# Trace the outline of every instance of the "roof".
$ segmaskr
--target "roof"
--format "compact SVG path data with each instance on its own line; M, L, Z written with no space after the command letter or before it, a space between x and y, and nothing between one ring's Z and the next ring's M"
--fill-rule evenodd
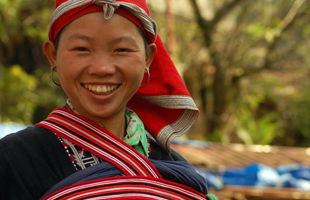
M222 170L226 168L237 167L244 167L253 162L263 164L272 167L276 167L282 165L301 163L310 166L310 148L285 147L281 146L259 145L252 145L248 146L241 144L230 144L208 143L201 143L197 145L188 145L188 143L174 143L171 147L179 153L192 164L196 166L203 166L209 169L217 169Z
M310 148L285 147L283 146L255 145L251 145L247 146L242 144L225 144L201 142L192 142L187 141L185 142L174 142L171 147L185 158L189 162L193 165L208 171L223 171L230 168L242 168L254 163L259 163L273 168L284 165L295 164L302 164L310 167ZM310 200L310 192L306 192L296 188L257 187L245 186L224 186L224 189L220 191L211 190L210 192L216 195L220 200L242 200L256 200L260 199L271 200L289 200L293 199Z

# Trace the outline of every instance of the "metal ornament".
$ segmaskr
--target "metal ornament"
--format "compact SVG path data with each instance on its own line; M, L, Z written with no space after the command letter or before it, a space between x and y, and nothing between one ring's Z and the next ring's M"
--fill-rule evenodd
M148 75L148 78L146 84L142 86L139 87L141 88L145 88L148 84L150 80L150 73L148 69L145 69Z
M54 84L58 86L62 86L54 80L53 75L53 71L58 67L54 67L51 71L51 78Z

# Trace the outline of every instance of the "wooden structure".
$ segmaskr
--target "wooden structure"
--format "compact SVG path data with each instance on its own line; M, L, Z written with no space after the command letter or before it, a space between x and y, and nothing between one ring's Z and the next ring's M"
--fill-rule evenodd
M225 168L240 167L244 167L254 162L263 164L272 167L276 167L281 165L301 163L310 166L310 148L304 148L286 147L263 145L255 145L247 146L240 144L198 143L195 145L187 145L185 142L180 144L173 144L172 148L178 152L193 165L211 171L215 170L220 171L227 169ZM310 200L310 192L305 192L295 188L262 188L238 186L225 186L223 191L209 191L218 196L220 200L291 200L295 199L304 200Z

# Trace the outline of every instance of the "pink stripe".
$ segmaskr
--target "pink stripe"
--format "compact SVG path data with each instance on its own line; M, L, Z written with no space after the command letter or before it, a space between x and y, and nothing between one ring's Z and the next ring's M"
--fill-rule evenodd
M132 199L136 200L139 196L139 200L141 198L151 199L160 200L167 200L167 198L163 198L156 196L144 194L126 194L126 195L125 197L122 193L121 195L110 195L102 197L87 198L89 199L87 200L95 200L112 199Z
M62 129L59 127L60 128L59 130L64 130L61 132L60 133L65 135L66 136L70 138L74 141L78 141L82 144L86 146L92 150L95 151L96 149L96 152L100 155L99 151L100 152L105 152L105 156L106 155L108 154L106 152L101 150L100 148L96 147L80 138L63 129ZM54 119L48 118L52 121L56 123L62 124L64 126L71 129L71 130L73 129L72 127L68 127L67 124L63 124L63 122L55 121ZM78 131L81 136L82 135L84 134L80 132L79 131L79 130L75 129L77 133ZM52 127L57 127L57 125L50 124L54 126ZM119 155L119 157L122 157L122 155ZM117 158L113 156L115 158L118 160ZM119 161L123 163L125 162ZM110 146L109 148L111 148ZM112 156L111 154L110 156Z
M81 183L78 185L68 186L70 187L66 189L59 193L56 194L48 199L52 198L52 199L61 197L77 191L79 190L86 189L92 187L102 186L111 184L115 184L117 187L117 184L134 182L144 184L142 183L147 183L159 186L166 188L172 189L174 190L195 198L195 199L199 199L203 200L207 199L203 196L198 194L199 193L193 190L193 189L186 186L180 185L176 183L160 179L149 178L141 177L116 177L112 178L109 178L98 180ZM120 188L122 187L124 186L120 186Z
M41 123L44 124L60 132L65 133L67 137L72 139L73 140L83 144L85 146L91 149L99 154L103 155L111 160L125 170L124 172L125 174L129 174L133 176L137 176L137 174L129 168L128 167L127 165L118 159L105 152L94 146L88 143L84 143L84 141L68 132L66 130L62 129L55 125L45 121Z
M85 137L89 139L93 142L99 145L101 145L100 142L107 146L103 147L106 148L108 148L120 157L125 160L127 160L132 167L135 167L135 169L144 175L147 176L145 172L148 172L144 170L141 170L141 165L139 169L139 162L134 162L136 161L135 159L131 159L128 157L126 157L126 153L128 152L124 152L124 156L122 153L116 151L123 151L119 146L107 144L106 142L101 141L102 139L90 134L90 136L88 136L79 130L78 129L78 128L73 125L73 127L67 125L70 124L72 123L70 123L66 124L62 122L58 122L58 117L54 116L56 117L50 117L49 119L55 122L55 123L59 123L68 128L72 130L73 130L80 135ZM81 129L85 129L84 127L80 127ZM84 130L82 131L88 132L88 130ZM66 121L66 119L61 119L64 121ZM52 118L57 118L55 119L50 119ZM90 138L90 137L94 137L94 138ZM93 139L95 138L95 140ZM104 140L106 140L105 138ZM96 141L97 139L98 141ZM99 143L97 142L99 141Z
M189 187L162 179L156 168L144 157L118 138L108 132L103 131L98 125L80 116L77 116L64 108L57 108L46 118L52 122L44 121L38 124L58 133L74 143L78 144L91 152L93 152L109 162L119 167L127 176L108 178L89 181L73 185L58 191L51 195L45 199L57 199L76 192L77 194L71 198L83 198L89 196L91 197L88 199L103 199L102 197L97 197L91 198L92 195L101 194L106 191L108 193L116 190L125 192L126 197L137 197L137 194L131 194L131 191L141 191L141 186L130 185L130 183L149 184L148 191L163 196L163 198L152 198L155 199L168 199L171 197L181 197L179 199L185 195L184 199L189 199L185 196L190 196L190 199L206 199L206 197L202 194ZM112 194L103 198L105 199L118 198L121 196L117 194ZM113 184L113 186L106 188L102 188L97 191L90 188L93 187L107 187L108 184ZM80 138L79 135L86 138L92 142L90 143ZM131 167L140 172L139 176L129 167ZM151 198L154 195L144 194L138 194L142 197L145 195ZM68 131L58 126L63 126L71 131ZM125 186L119 186L120 182L126 184ZM91 144L102 146L102 149ZM114 153L117 157L110 154L109 151ZM124 162L119 159L128 160ZM86 190L86 193L85 193L81 190Z
M141 170L138 170L136 169L140 169L139 167L139 163L134 159L127 159L126 157L126 153L128 152L124 152L116 146L114 147L118 148L117 150L122 152L116 152L112 146L105 142L100 141L100 138L95 138L107 146L103 147L103 148L108 149L114 150L114 153L118 155L118 157L123 158L123 159L128 161L130 163L128 163L121 161L119 161L123 163L127 166L132 166L136 170L139 172L141 173ZM76 133L89 139L93 142L99 145L98 142L86 135L80 130L72 124L71 123L66 124L67 120L65 119L60 118L56 116L52 116L52 117L47 118L52 121L68 128ZM80 144L81 145L85 145L89 143L80 138L70 134L70 132L67 132L63 131L65 132L60 132L60 134L64 134L64 137L67 137L71 138L73 143L77 142L77 139L75 138L79 138ZM94 148L89 149L92 151L97 150L97 154L100 149L100 152L105 152L104 156L105 155L107 155L105 151L101 151L102 148L99 148L94 146L90 146ZM142 170L142 173L141 175L147 176L147 171ZM84 129L82 126L81 128L79 124L80 129ZM102 156L100 153L98 155L99 157ZM81 130L86 132L89 130ZM133 175L137 175L135 171ZM72 127L73 126L68 126L68 124L71 125L70 124L74 126ZM63 133L67 133L67 135L65 134ZM125 174L129 174L127 173L125 172ZM92 134L91 137L93 137ZM62 120L60 121L57 120Z
M106 133L92 124L85 120L78 117L70 113L66 110L62 110L58 109L60 110L54 110L53 113L58 113L62 115L66 116L71 119L73 119L81 124L85 125L87 127L93 131L100 134L101 136L106 138L115 143L122 148L127 150L130 154L134 155L139 161L143 163L143 167L144 165L148 170L150 174L157 178L160 178L160 176L158 172L152 167L152 163L151 165L148 160L146 161L144 157L142 155L138 154L130 148L129 148L117 139L113 138L110 134ZM139 171L144 171L142 167L142 169L139 168ZM127 160L129 159L127 157L123 157Z

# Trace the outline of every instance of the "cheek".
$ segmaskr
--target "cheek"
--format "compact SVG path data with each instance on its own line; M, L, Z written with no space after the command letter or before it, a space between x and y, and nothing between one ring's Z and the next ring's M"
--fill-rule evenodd
M78 60L69 54L63 54L63 55L57 58L57 62L58 74L59 78L64 82L68 82L69 81L76 76L82 70L81 67L82 65L80 60Z
M124 59L120 59L120 65L118 66L122 66L125 68L123 69L127 71L127 74L131 74L131 76L135 76L139 77L140 75L144 73L146 66L146 64L141 56L132 56L132 57Z
M128 75L132 80L130 81L138 82L136 83L140 84L143 78L145 69L145 65L144 65L141 63L136 63L134 64L133 64L131 68L127 68L130 69L127 73Z

